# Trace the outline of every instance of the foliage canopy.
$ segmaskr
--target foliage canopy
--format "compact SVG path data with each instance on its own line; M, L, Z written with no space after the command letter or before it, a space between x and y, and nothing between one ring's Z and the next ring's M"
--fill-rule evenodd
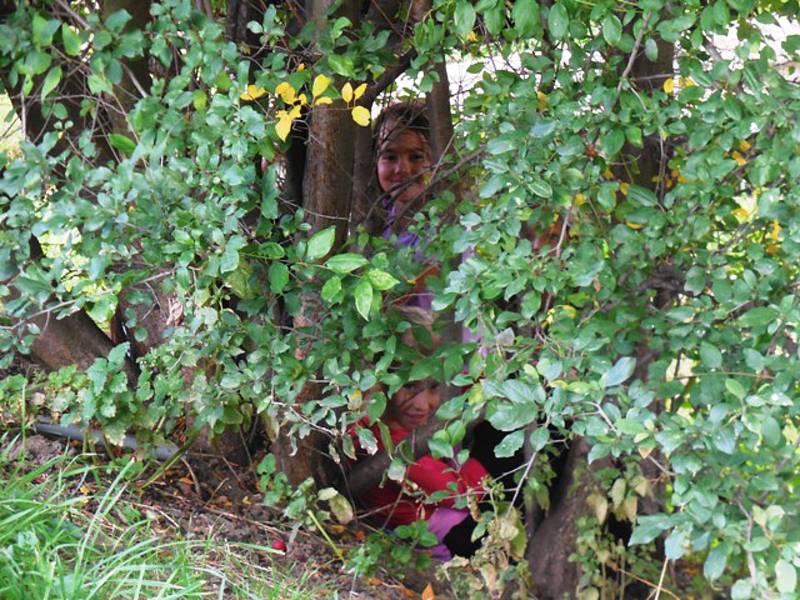
M43 378L7 377L0 386L8 406L36 390L47 392L47 408L65 422L100 426L112 442L129 432L151 444L168 436L184 413L217 432L261 416L295 440L324 430L335 458L354 455L347 428L366 415L373 422L384 412L387 394L365 395L378 381L391 393L407 381L432 377L466 389L438 411L445 425L429 443L434 455L453 457L470 421L481 412L507 436L501 451L511 454L527 443L532 457L550 453L565 440L586 439L595 475L587 502L599 523L610 513L636 523L631 545L662 539L667 560L702 560L704 577L732 586L733 598L794 596L800 562L798 499L798 265L800 261L800 98L796 2L723 0L708 3L449 0L398 6L383 20L356 3L308 2L308 20L291 3L270 5L237 40L187 0L153 2L144 28L132 27L130 12L94 10L91 3L33 2L14 9L0 28L0 71L28 135L18 154L0 154L0 281L2 366L10 366L14 351L30 352L46 318L56 321L81 310L103 326L119 307L133 341L147 343L146 308L170 296L183 316L139 357L135 378L125 372L129 344L120 344L84 371L66 367ZM324 139L329 154L349 153L352 168L338 177L364 183L371 172L351 158L364 133L375 96L403 72L413 96L433 91L445 60L467 74L452 107L456 136L433 179L459 178L460 186L444 186L414 218L422 246L408 249L373 233L359 208L379 204L354 187L334 214L314 214L308 190L291 183L327 160L323 152L304 163L293 153L328 115L345 115L346 134ZM480 335L478 341L451 340L426 358L400 340L409 324L385 309L409 291L420 272L419 252L442 265L441 275L427 279L436 310ZM548 471L536 466L525 471L524 492L547 504ZM361 446L376 447L370 430L362 429ZM402 473L403 458L396 455L390 473Z

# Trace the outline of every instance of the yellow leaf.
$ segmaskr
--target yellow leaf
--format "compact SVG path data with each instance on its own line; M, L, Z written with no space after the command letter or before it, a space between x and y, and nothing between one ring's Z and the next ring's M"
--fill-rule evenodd
M275 127L275 130L277 134L282 141L285 141L289 134L290 133L293 119L289 115L286 111L278 111L278 121Z
M628 221L626 224L629 228L636 230L638 230L642 228L643 226L644 225L640 224Z
M300 94L297 100L300 106L304 106L308 104L307 96L304 94Z
M778 241L781 230L781 227L777 219L774 219L772 223L772 229L769 235L769 238L775 241Z
M322 74L316 76L313 83L312 88L312 95L315 99L319 96L327 89L331 82L329 78Z
M352 109L351 114L354 121L358 124L362 126L369 126L371 116L369 110L361 106L357 106Z
M741 140L739 143L739 148L742 152L746 152L752 147L750 143L746 140Z
M367 84L366 83L362 83L362 84L355 88L353 95L354 100L358 100L365 92L367 88Z
M283 101L288 104L293 103L296 97L296 92L294 88L287 82L282 82L276 86L275 91L276 95L280 96Z
M603 173L603 175L606 179L610 180L614 180L616 178L611 170L607 168Z
M289 118L292 120L299 118L301 115L302 109L300 105L294 105L288 114Z
M325 105L327 105L332 104L333 100L329 97L325 96L321 96L314 101L314 106Z
M734 150L731 155L732 157L740 167L746 165L747 161L742 155L739 151Z
M548 108L548 99L547 95L540 91L537 91L537 98L538 110L543 111Z
M584 194L580 193L577 193L574 198L574 202L576 206L581 206L586 203L586 198Z
M435 594L433 590L432 585L429 583L422 592L421 596L422 600L435 600Z
M301 72L305 70L305 64L301 62L298 66L297 65L296 71Z
M680 81L683 88L687 88L692 87L697 85L695 81L690 77L681 77Z
M672 94L674 90L675 84L673 78L669 78L664 81L663 86L662 86L664 91L668 94Z
M471 42L477 42L478 38L474 31L471 31L467 34L466 41Z
M346 103L350 103L353 98L353 89L351 84L348 82L341 88L341 94L343 99Z
M625 196L627 196L629 191L629 184L626 182L621 182L619 188L620 192Z
M567 314L568 318L573 319L575 319L577 315L577 310L572 306L568 304L564 304L561 308Z
M81 485L83 486L80 486L79 490L83 495L87 495L91 493L91 489L86 485Z
M747 221L750 216L750 212L740 206L732 211L732 214L737 217L740 221Z
M240 95L240 99L246 101L252 101L263 96L267 94L267 90L252 84L247 86L247 90Z

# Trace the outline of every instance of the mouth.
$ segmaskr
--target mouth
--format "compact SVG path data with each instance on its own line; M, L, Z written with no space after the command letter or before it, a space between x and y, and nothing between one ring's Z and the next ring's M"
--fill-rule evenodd
M426 422L428 417L427 413L421 413L417 414L410 414L406 416L406 421L410 424L414 426L418 426Z

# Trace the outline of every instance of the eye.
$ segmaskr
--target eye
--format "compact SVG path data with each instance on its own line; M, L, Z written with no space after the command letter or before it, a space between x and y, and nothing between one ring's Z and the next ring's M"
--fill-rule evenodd
M396 160L397 160L397 155L394 153L385 153L380 156L380 160L392 162Z

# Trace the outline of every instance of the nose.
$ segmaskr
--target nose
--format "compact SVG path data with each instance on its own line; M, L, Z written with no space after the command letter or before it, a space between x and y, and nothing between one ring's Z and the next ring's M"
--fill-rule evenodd
M404 176L405 177L411 174L411 162L405 157L399 157L395 165L395 173L400 176Z

